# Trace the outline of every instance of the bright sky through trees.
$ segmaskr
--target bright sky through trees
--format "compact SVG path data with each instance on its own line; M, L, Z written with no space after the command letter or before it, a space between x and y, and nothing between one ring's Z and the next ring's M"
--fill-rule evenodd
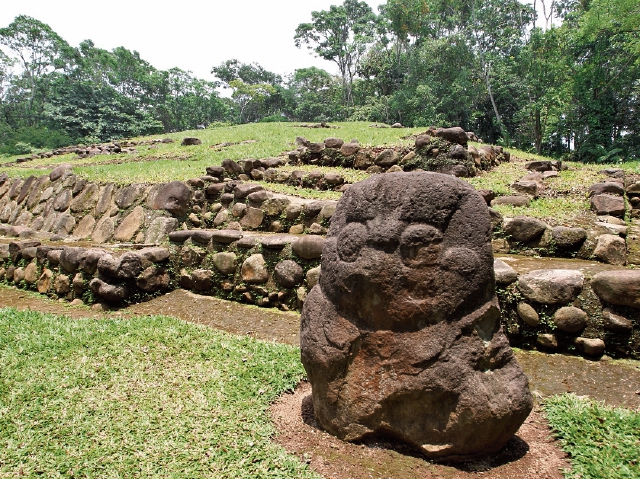
M236 58L246 63L257 62L268 70L282 74L291 73L298 68L316 66L337 73L333 63L312 57L306 48L300 49L295 47L293 38L298 24L311 21L311 11L328 9L332 4L341 4L339 0L278 0L271 2L260 0L209 1L185 0L171 4L166 4L135 0L112 0L108 2L88 2L81 0L28 0L14 1L4 0L0 9L0 28L9 25L17 15L27 15L47 24L72 46L78 46L81 41L91 39L97 47L109 50L119 46L138 51L141 57L159 69L179 68L192 71L197 77L212 80L211 68L230 58ZM366 0L375 12L382 0Z

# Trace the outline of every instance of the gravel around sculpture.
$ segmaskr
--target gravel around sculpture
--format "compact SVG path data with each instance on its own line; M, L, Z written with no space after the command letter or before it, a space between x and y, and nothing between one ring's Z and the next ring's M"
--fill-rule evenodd
M322 270L318 284L310 291L303 307L301 329L301 357L312 387L314 411L319 424L330 433L347 441L359 441L374 436L391 436L417 447L426 457L459 460L496 452L513 436L533 407L527 379L516 361L501 326L495 288L489 214L483 198L467 184L451 176L426 172L378 174L349 188L337 205L322 253Z

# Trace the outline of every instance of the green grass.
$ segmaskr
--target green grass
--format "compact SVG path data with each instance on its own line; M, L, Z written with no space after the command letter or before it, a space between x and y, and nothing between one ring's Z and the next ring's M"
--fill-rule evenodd
M74 171L87 180L104 182L111 181L122 184L139 183L157 183L178 180L185 180L203 175L207 166L219 165L223 159L267 158L276 156L295 147L294 143L297 136L303 136L312 141L321 141L329 137L338 137L348 141L355 138L364 146L399 145L411 145L414 140L402 140L401 137L426 130L422 128L391 129L369 128L369 122L344 122L331 124L340 127L333 129L319 129L299 127L294 123L259 123L190 131L154 136L174 138L175 143L159 144L156 149L141 145L135 155L98 156L80 160L74 159L76 155L68 155L47 159L41 159L22 163L18 166L3 169L11 176L41 175L44 171L35 167L71 162L75 167ZM202 140L202 145L187 147L180 146L181 139L188 136L194 136ZM256 140L252 143L231 146L218 151L209 147L226 142L236 143L247 140ZM109 164L114 160L125 160L123 164Z
M628 479L640 477L640 411L630 411L625 409L607 407L596 402L570 394L548 398L544 403L544 408L551 426L560 440L563 448L571 457L572 469L564 472L567 478L593 479Z
M164 317L139 317L128 320L80 320L3 308L0 312L0 477L82 477L91 478L182 477L197 478L316 477L305 465L270 440L275 432L266 412L269 405L279 394L294 387L303 374L298 349L234 336Z
M414 140L402 138L425 130L422 128L382 129L369 127L368 122L344 122L332 124L340 128L325 129L303 128L294 123L260 123L181 132L138 139L169 137L175 139L174 143L137 147L137 153L129 155L98 156L79 160L75 155L41 159L13 165L4 169L11 177L24 177L48 173L53 165L72 162L76 174L90 181L109 182L120 184L143 183L148 184L190 179L204 175L207 166L219 165L223 159L267 158L277 156L294 148L296 136L303 136L312 141L321 141L329 137L338 137L348 141L355 138L364 146L412 145ZM507 216L524 215L543 219L551 225L562 224L588 225L596 216L590 213L586 193L591 185L605 178L598 172L609 165L587 165L579 163L565 162L569 169L561 172L559 177L545 180L546 190L527 208L496 207L498 211ZM525 176L524 161L550 159L545 157L509 148L512 157L521 161L500 164L490 172L480 171L476 177L467 179L475 188L492 190L499 196L515 194L510 185ZM316 199L339 199L342 194L332 191L319 191L272 183L261 183L268 189L274 192ZM347 182L354 183L370 176L362 171L345 168L334 168L304 165L283 167L287 169L334 171L344 176ZM629 173L640 174L640 161L612 165L622 168ZM194 136L202 139L203 145L188 147L180 146L181 139L187 136ZM249 140L254 142L234 145L221 150L211 147L225 142L238 143Z

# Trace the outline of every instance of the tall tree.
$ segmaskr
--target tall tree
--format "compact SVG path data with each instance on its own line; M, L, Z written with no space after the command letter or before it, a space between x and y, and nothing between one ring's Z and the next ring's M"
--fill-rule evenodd
M64 40L47 25L31 17L19 14L9 26L0 29L0 44L5 46L18 65L21 69L20 77L24 84L24 89L28 96L28 105L24 119L27 124L34 124L39 121L39 107L45 97L48 84L46 80L49 74L65 68L72 49Z
M352 86L357 67L368 46L374 41L377 22L377 17L366 2L355 0L345 0L343 4L338 6L332 5L328 11L312 11L312 22L299 24L294 37L295 45L299 48L304 44L318 56L326 60L333 61L338 67L342 80L345 106L353 106Z

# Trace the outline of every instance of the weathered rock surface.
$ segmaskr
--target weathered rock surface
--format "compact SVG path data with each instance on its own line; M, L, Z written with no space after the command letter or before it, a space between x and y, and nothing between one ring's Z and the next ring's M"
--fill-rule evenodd
M496 284L504 286L511 284L517 280L517 272L510 266L505 262L499 259L495 259L494 262L495 280Z
M588 317L586 312L578 308L571 306L563 307L557 310L554 315L553 320L558 330L568 333L577 333L584 329L587 323L587 319Z
M640 270L616 270L614 271L606 271L596 274L591 281L591 286L594 292L604 301L611 304L631 307L640 309Z
M162 188L158 192L152 207L158 210L163 209L177 216L183 216L186 214L192 193L190 188L185 184L179 181L174 181L167 184Z
M301 327L301 358L313 388L314 411L321 426L331 433L348 441L378 434L390 434L419 448L426 456L459 459L497 451L511 437L530 412L532 404L526 378L516 361L499 323L499 312L494 286L489 214L484 200L466 183L444 174L419 172L376 175L349 188L340 200L324 245L320 280L305 299Z
M624 197L616 196L609 194L597 194L591 197L591 208L595 211L597 215L609 215L617 217L621 217L624 216L625 210L625 206Z
M547 270L535 270L520 276L518 282L518 287L520 291L528 300L543 304L566 304L575 300L582 290L584 280L584 276L580 271L573 270L549 269Z
M596 258L605 263L617 265L624 265L626 262L626 243L624 239L616 235L605 234L598 237L595 249L593 254Z
M545 223L535 218L524 216L520 216L513 218L506 218L504 221L504 233L509 236L511 240L519 242L526 243L534 240L542 235L547 227Z

